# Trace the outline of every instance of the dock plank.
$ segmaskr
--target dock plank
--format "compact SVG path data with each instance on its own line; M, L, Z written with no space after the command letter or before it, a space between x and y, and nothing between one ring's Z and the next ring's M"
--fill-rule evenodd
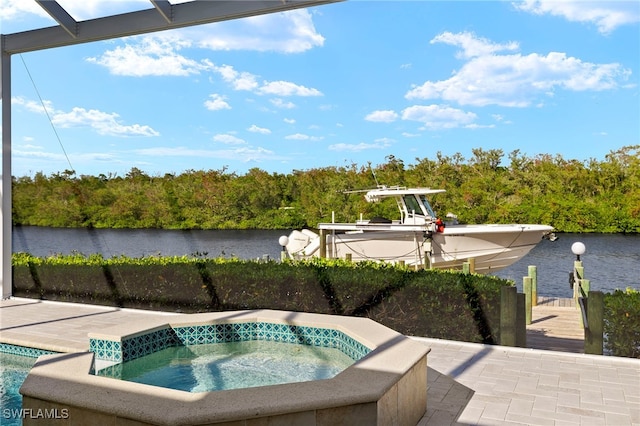
M584 329L581 322L581 313L573 299L540 297L537 306L532 306L532 322L527 327L527 348L576 353L584 353Z

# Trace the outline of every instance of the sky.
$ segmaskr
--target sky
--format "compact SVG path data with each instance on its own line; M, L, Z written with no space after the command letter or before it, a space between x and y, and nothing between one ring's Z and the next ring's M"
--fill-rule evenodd
M74 171L79 175L124 175L134 167L150 175L178 174L188 170L220 170L242 174L255 167L276 174L325 167L376 166L393 157L411 165L422 159L461 154L467 161L475 148L504 151L503 165L509 165L508 154L516 150L528 157L548 154L570 160L605 160L606 155L625 146L640 144L640 1L527 0L523 1L352 1L119 39L12 55L12 175L20 177ZM33 0L3 0L0 4L0 32L4 34L57 25ZM152 7L148 0L57 0L78 21Z

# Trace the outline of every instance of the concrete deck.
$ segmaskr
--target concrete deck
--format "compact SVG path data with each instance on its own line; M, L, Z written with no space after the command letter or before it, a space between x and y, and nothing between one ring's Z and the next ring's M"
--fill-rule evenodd
M432 349L428 357L428 410L419 425L585 425L640 426L640 360L533 349L526 349L484 345L424 338L414 338ZM126 322L175 314L85 305L42 301L16 298L0 301L0 342L37 348L71 352L88 350L88 333Z

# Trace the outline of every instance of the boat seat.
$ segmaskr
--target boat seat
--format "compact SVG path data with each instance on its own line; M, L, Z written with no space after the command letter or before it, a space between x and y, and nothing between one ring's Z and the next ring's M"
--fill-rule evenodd
M391 224L392 222L392 220L383 217L375 216L377 217L373 217L369 222L370 223L387 224Z

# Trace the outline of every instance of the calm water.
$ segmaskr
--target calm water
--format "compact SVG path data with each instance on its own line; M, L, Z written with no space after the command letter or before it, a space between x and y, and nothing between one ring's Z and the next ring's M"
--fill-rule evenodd
M543 296L564 297L572 297L573 292L569 284L569 274L572 270L574 261L576 257L571 251L571 245L579 241L584 243L587 251L581 257L585 271L585 278L590 280L591 290L612 292L616 289L624 289L628 287L640 290L640 235L623 235L619 234L611 235L589 234L557 234L560 238L553 242L546 240L541 241L529 254L511 266L495 274L500 277L514 280L522 292L522 278L527 275L529 265L537 266L538 286L538 294Z
M236 389L326 379L333 377L355 362L339 349L271 341L243 341L236 342L205 344L167 348L149 355L99 370L97 375L146 384L191 392L201 392Z
M36 361L36 358L26 357L4 353L0 353L0 423L4 426L18 426L22 424L22 420L20 416L20 410L22 406L22 398L19 389L27 376L29 371Z
M267 255L273 259L279 259L280 253L278 238L290 232L279 230L196 230L191 231L161 230L66 229L35 227L15 227L13 231L13 252L30 252L37 256L46 256L58 253L67 254L75 251L85 254L100 253L106 257L121 255L136 257L152 255L188 255L205 253L209 257L236 257L244 259L256 259ZM640 290L640 235L558 234L560 238L554 242L544 240L525 257L510 267L495 274L500 277L514 280L521 290L522 277L526 276L529 264L537 266L538 274L538 294L543 296L572 297L568 277L575 259L570 249L573 242L580 241L586 245L586 252L582 257L586 278L590 280L592 289L608 292L629 287Z

